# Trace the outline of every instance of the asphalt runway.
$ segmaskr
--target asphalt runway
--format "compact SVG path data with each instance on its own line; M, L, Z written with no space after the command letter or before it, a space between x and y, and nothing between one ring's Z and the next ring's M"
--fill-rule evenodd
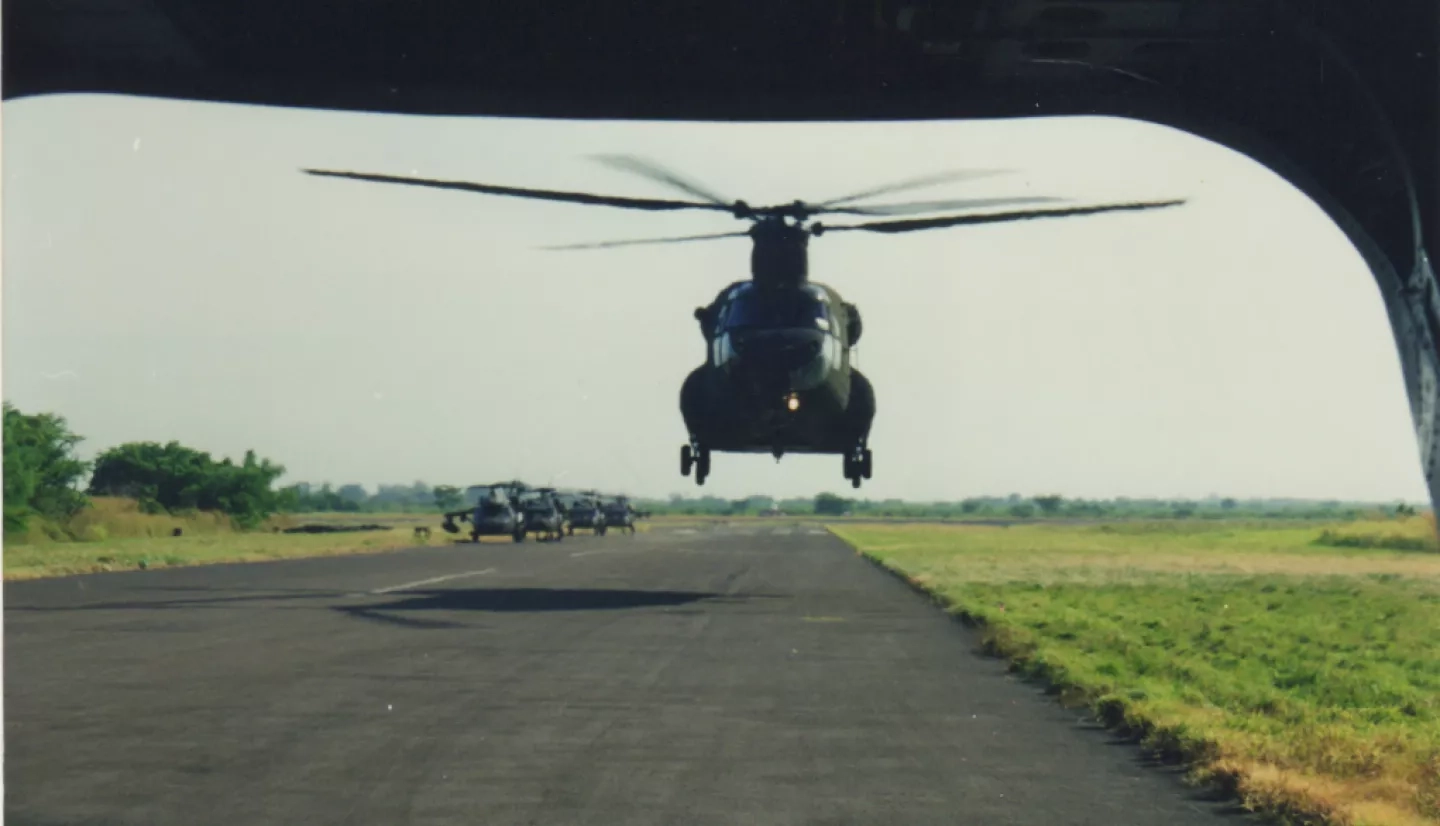
M975 652L975 635L815 526L698 527L563 541L418 549L382 555L115 573L5 584L5 816L9 824L176 824L879 824L1184 826L1243 822L1137 753Z

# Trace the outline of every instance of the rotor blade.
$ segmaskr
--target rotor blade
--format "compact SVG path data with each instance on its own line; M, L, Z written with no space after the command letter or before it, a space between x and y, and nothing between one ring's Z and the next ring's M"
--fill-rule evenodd
M635 245L669 243L717 239L748 236L748 232L740 232L674 237L612 241L544 247L541 249L556 250L595 249Z
M630 155L595 155L594 159L613 168L624 170L670 186L718 206L728 206L726 199L716 194L668 169L662 167L653 161Z
M943 217L937 218L874 222L844 226L832 226L822 225L821 232L856 230L876 232L895 233L966 225L1085 215L1115 211L1157 209L1182 204L1185 199L1159 202L1143 202L1048 210L1040 210Z
M447 181L363 173L306 169L302 171L312 175L344 178L372 182L406 184L435 188L586 204L652 210L704 209L730 211L727 206L692 202L608 196L594 194L506 187L465 182Z
M950 181L987 177L1002 174L1008 174L1011 170L961 170L939 173L905 180L825 201L815 205L819 207L829 207L865 198L933 185Z
M1067 199L1040 196L1033 197L1020 197L964 199L942 201L912 202L866 206L825 208L815 210L816 214L827 213L862 215L900 215L985 207L992 207L1032 203L1059 202Z

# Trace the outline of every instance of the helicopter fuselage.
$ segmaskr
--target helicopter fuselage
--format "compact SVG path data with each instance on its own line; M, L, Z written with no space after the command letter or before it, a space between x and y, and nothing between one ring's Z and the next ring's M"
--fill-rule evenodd
M759 392L745 379L707 365L695 368L686 379L681 392L681 409L687 428L699 445L711 450L736 453L798 453L847 454L865 443L875 409L873 391L867 378L855 371L806 389L785 388L777 392Z
M477 504L472 510L471 518L472 532L478 535L506 535L513 534L517 528L523 525L523 515L507 502L484 501Z
M722 291L710 305L695 311L707 346L706 362L689 373L681 389L680 408L697 457L713 451L736 453L770 453L778 459L786 453L842 454L848 457L864 450L875 411L874 387L850 363L851 349L859 337L859 311L826 285L806 280L802 277L788 283L735 282ZM697 478L702 483L709 466L705 457Z

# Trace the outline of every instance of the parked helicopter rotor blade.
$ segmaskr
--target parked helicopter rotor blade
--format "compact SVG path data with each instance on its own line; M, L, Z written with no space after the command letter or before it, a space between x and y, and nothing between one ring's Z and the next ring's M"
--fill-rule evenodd
M874 232L894 233L968 225L1096 214L1115 211L1131 211L1164 208L1185 203L1184 199L1170 201L1125 203L1049 210L1037 210L890 221L870 222L852 225L832 226L816 224L811 229L817 235L825 232L859 230Z
M972 179L1010 173L1013 170L994 169L992 170L957 170L913 178L861 191L845 196L832 199L813 205L818 208L831 207L866 198L934 185L957 180Z
M723 205L706 203L600 195L596 194L508 187L457 181L451 181L362 173L309 169L303 169L307 174L351 179L370 182L390 183L546 200L649 210L701 209L730 212L733 208Z
M828 208L814 210L817 214L824 213L861 215L901 215L931 212L1037 203L1050 203L1066 201L1066 199L1042 196L1031 197L1007 197L962 199L939 201L911 202Z
M547 250L568 250L608 248L625 246L682 242L744 237L750 233L744 232L732 232L726 233L673 237L611 241L542 247Z
M678 174L650 160L635 156L608 154L592 156L596 160L611 167L636 174L667 185L718 206L729 206L727 200L693 181L684 178Z

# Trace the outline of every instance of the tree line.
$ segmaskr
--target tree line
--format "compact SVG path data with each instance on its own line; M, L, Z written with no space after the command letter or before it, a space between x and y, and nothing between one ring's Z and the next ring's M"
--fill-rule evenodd
M209 454L174 442L128 442L103 451L92 461L80 461L74 450L84 439L72 431L64 418L52 413L25 414L7 401L4 405L4 526L6 533L24 532L37 517L59 522L73 517L88 506L91 495L133 498L144 513L207 511L227 514L238 528L253 528L278 509L279 497L272 484L285 472L283 467L247 451L239 464L227 457L217 460ZM88 473L88 484L81 485Z
M363 485L351 483L335 487L328 482L318 486L303 482L280 489L280 512L292 513L339 512L397 513L447 511L462 507L467 499L459 487L447 485L429 486L421 480L409 485L380 485L373 495Z
M62 523L88 506L90 496L125 497L136 501L143 512L176 514L199 511L225 513L239 529L252 529L276 513L339 512L436 512L462 508L468 500L460 488L447 485L380 485L373 494L360 484L314 485L303 482L276 488L286 468L247 450L239 463L174 442L131 441L102 451L93 461L81 461L74 452L84 438L72 432L64 418L52 413L27 414L4 402L4 532L24 532L36 517ZM1248 499L1212 497L1200 500L1134 499L1069 499L1056 495L975 497L953 502L916 502L847 498L827 491L812 498L781 499L758 495L735 500L712 496L692 497L673 495L667 500L636 498L636 507L659 515L733 515L774 513L893 518L959 519L968 518L1267 518L1348 519L1381 510L1397 517L1416 513L1414 505L1287 499Z
M247 450L239 463L175 442L135 441L108 448L91 461L82 461L75 452L83 437L73 432L64 418L49 412L25 414L8 401L4 403L4 529L7 535L26 532L38 517L60 524L86 509L92 497L121 497L135 500L143 513L176 515L200 511L226 514L238 529L252 529L274 514L325 511L430 511L453 508L464 502L461 490L453 486L403 485L383 486L373 495L359 485L318 486L301 483L277 488L274 483L285 474L285 467Z

